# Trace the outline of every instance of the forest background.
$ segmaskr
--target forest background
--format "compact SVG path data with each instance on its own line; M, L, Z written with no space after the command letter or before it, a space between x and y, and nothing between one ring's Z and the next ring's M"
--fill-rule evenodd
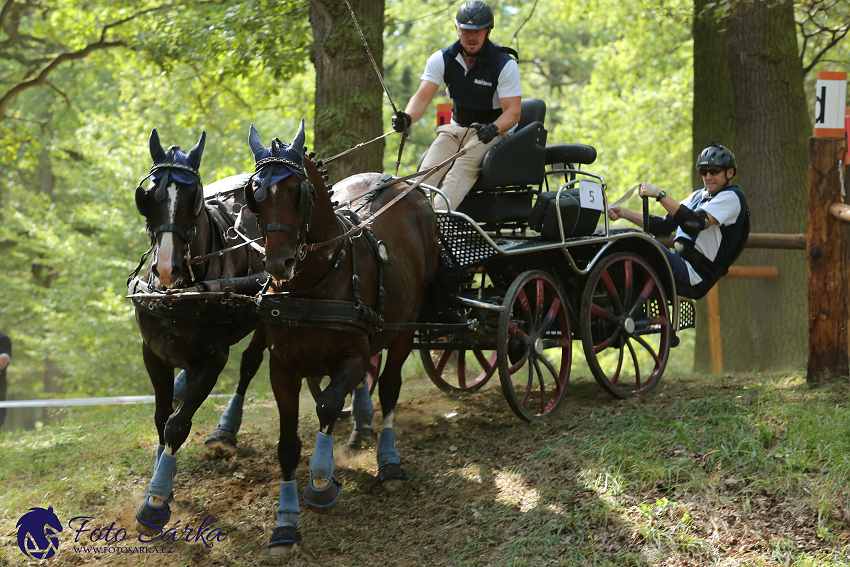
M388 131L391 111L344 3L336 0L151 2L0 0L0 328L15 339L10 389L17 398L145 394L152 391L140 357L140 340L124 282L150 244L133 199L134 188L150 167L147 138L155 126L163 143L191 147L205 129L207 141L201 172L205 183L254 168L247 142L248 124L255 124L266 142L274 135L288 142L303 117L307 122L307 145L324 158ZM497 17L492 39L519 51L524 96L544 99L549 143L577 142L595 145L600 155L591 169L606 180L612 199L643 179L652 181L680 200L699 184L693 166L695 153L716 138L738 153L741 184L751 200L754 232L805 232L805 172L817 70L848 70L850 3L836 1L587 0L490 1ZM781 267L779 281L742 282L722 288L724 354L732 370L804 366L806 351L805 255L799 251L749 251L740 262ZM457 39L452 19L460 2L440 0L359 0L352 3L396 105L402 109L416 88L427 56ZM395 171L397 134L330 168L331 182L363 168ZM400 173L411 173L433 137L436 110L433 105L404 149ZM749 68L745 49L767 45L758 60L775 71L766 82ZM694 369L707 372L704 323L695 340ZM787 87L791 97L774 100L764 94Z

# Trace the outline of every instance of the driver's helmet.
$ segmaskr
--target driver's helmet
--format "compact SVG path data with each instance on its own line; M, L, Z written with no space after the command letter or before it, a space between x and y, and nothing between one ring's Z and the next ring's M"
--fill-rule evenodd
M719 167L725 170L731 168L737 170L734 154L725 147L716 142L712 142L711 145L704 149L699 155L696 162L696 169L698 170L704 167L714 166Z
M492 10L486 3L479 0L471 0L462 4L457 13L455 19L455 24L457 28L477 30L494 27L494 18Z

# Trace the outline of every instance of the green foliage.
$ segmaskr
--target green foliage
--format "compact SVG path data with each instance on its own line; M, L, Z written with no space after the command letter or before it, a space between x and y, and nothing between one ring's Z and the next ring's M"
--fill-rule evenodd
M624 3L611 0L571 3L560 0L547 0L526 4L492 2L496 16L492 40L519 50L524 97L542 98L547 104L548 144L574 142L594 145L600 153L596 163L585 168L603 176L615 198L640 180L652 180L679 198L689 193L691 137L692 73L691 4L681 0L665 3L642 1ZM411 2L404 0L387 2L387 24L385 30L385 64L388 85L398 107L402 108L418 86L427 55L456 41L453 19L456 5L443 2ZM412 130L413 143L405 148L405 170L412 170L433 138L436 111L434 104L450 101L441 91L424 119ZM389 138L384 168L393 169L398 147ZM387 124L391 112L387 105Z

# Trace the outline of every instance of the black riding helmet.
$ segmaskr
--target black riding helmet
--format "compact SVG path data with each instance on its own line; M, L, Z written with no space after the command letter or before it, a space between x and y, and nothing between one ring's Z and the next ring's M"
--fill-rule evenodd
M724 169L733 169L737 172L735 157L733 153L725 147L716 142L712 142L711 145L704 149L699 155L696 162L696 169L698 170L705 167L714 166Z
M455 25L459 28L477 30L494 27L494 18L492 10L486 3L479 0L470 0L461 5L455 17Z

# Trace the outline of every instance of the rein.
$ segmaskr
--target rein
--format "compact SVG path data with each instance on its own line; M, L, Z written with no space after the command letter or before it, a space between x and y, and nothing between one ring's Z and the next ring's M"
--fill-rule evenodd
M362 231L365 226L369 224L377 217L416 188L424 181L439 169L448 163L452 162L466 154L482 142L479 140L440 163L423 172L419 172L400 178L396 178L370 189L348 201L346 205L372 192L394 185L399 182L416 177L420 178L415 182L380 209L358 224L354 226L348 231L341 235L326 241L312 244L304 246L304 253L315 251L337 242Z

